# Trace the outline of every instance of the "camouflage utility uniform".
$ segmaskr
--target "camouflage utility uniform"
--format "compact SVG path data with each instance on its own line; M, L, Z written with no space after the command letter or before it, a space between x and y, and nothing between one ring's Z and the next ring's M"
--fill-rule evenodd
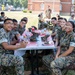
M50 19L51 17L51 9L47 9L45 13L46 14L46 18Z
M55 24L52 31L52 33L56 33L57 35L58 28L57 24L56 26ZM53 41L55 41L56 37L56 35L52 36Z
M54 54L46 55L46 56L43 56L42 60L43 60L43 63L48 67L50 66L50 64L54 60L55 57ZM61 30L61 27L58 26L56 27L55 28L57 34L56 35L55 38L59 38L59 41L58 42L60 43L59 41L60 41L60 38L62 38L64 33L65 34L64 31ZM54 49L54 50L56 50ZM53 30L54 31L54 30ZM56 51L55 52L56 52Z
M25 30L25 27L27 26L21 27L20 28L20 24L17 29L20 34L22 35Z
M13 41L14 41L14 39L18 40L17 36L16 35L20 33L16 30L12 30L10 33L11 38L10 36L10 42Z
M48 67L49 67L51 62L53 61L55 57L54 54L51 54L43 56L42 61L43 59L43 63ZM61 34L59 34L63 32L61 29L61 27L57 26L53 28L55 29L51 32L57 31L55 32L57 33L55 37L55 38L60 38ZM56 50L55 48L54 50ZM59 40L60 40L61 39L59 39Z
M72 62L75 62L75 50L73 50L73 52L69 54L69 55L64 57L60 57L51 62L51 67L55 75L62 75L61 70L61 69L67 67L65 66L69 66ZM66 49L67 51L70 46L71 46L75 47L75 42L74 33L72 31L70 34L66 34L61 38L60 42L60 46L61 50L60 55L66 51Z
M57 30L57 34L56 34L55 38L58 39L58 47L60 44L60 39L67 33L63 30L62 29L62 28L58 26Z
M15 68L17 75L24 75L24 63L23 58L19 56L15 56L13 55L14 51L10 50L5 50L2 45L3 42L8 42L6 43L10 44L10 40L9 37L10 33L5 31L3 28L1 29L0 30L0 67L1 65L4 66L15 66Z

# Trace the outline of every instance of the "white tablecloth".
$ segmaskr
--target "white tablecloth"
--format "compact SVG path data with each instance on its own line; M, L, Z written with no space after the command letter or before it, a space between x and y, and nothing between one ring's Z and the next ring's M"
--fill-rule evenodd
M48 45L44 45L40 44L42 45L37 45L37 43L35 42L31 42L33 43L28 44L26 48L22 48L15 50L14 55L21 56L23 56L25 54L26 50L39 50L50 49L54 49L55 47L53 41L52 44Z

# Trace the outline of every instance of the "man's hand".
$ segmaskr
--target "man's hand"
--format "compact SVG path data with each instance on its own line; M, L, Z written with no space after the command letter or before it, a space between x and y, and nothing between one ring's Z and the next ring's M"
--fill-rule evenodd
M27 46L28 42L22 41L21 43L20 41L20 46L21 48L25 48Z
M56 54L55 59L59 58Z

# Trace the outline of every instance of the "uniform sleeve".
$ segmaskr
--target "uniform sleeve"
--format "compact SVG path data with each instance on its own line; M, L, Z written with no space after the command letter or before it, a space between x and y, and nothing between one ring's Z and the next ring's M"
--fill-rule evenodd
M61 30L56 29L55 32L56 32L56 36L55 36L57 40L59 37L59 31Z
M17 31L15 31L15 35L19 34L19 32Z
M0 44L2 44L4 42L8 42L7 37L6 39L5 34L0 33Z
M75 37L71 37L70 46L71 46L75 47Z

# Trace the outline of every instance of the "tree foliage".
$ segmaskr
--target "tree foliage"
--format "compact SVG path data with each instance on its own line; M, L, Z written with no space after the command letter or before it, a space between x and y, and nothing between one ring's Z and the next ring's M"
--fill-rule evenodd
M22 7L26 8L28 3L28 0L21 0L21 3Z
M1 4L5 3L4 4L8 3L9 5L13 5L15 7L22 7L27 8L28 0L0 0L0 4Z

